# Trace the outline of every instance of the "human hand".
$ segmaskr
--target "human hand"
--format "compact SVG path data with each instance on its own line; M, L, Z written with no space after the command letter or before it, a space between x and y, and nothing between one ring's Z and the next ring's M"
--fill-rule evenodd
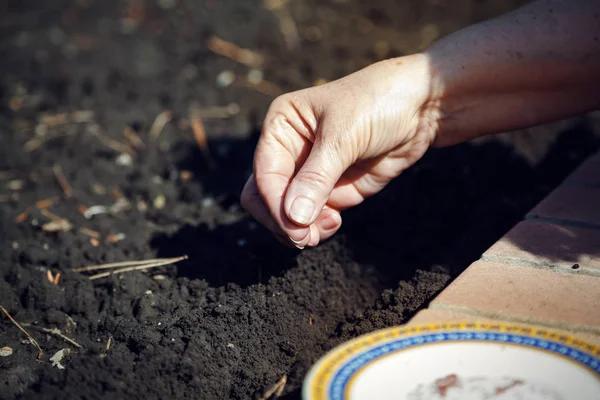
M267 114L254 157L254 173L247 182L242 194L242 206L286 244L292 242L298 247L313 246L333 235L341 226L341 211L360 203L366 198L380 191L386 184L419 159L434 140L436 127L437 109L430 90L429 67L425 55L415 55L380 62L334 82L280 96L272 104Z

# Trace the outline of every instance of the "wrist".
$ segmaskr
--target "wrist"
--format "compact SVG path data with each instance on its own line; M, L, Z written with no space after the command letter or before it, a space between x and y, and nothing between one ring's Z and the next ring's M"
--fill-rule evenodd
M409 124L402 129L407 135L401 142L407 142L415 139L420 142L435 143L441 127L440 122L444 116L444 112L442 108L443 86L438 72L434 70L429 56L425 53L418 53L384 61L393 71L390 75L394 76L394 88L397 98L401 100L396 103L397 113L407 117L402 119Z

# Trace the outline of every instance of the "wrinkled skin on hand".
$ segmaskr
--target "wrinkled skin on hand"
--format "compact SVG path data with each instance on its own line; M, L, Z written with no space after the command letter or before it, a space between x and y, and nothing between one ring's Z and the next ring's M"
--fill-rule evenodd
M340 212L359 203L380 191L394 178L420 158L434 140L437 110L429 89L427 60L422 56L416 55L380 62L339 80L323 85L283 95L273 102L267 114L255 153L254 170L242 193L242 205L261 223L269 229L283 242L297 247L314 246L333 235L340 228L342 221Z

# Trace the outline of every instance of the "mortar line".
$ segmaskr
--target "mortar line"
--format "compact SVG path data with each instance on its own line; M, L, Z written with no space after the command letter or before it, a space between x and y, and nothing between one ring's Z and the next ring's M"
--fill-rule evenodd
M559 218L545 217L537 215L538 214L529 213L525 216L525 220L552 224L562 226L567 226L583 228L599 230L600 228L600 224L581 221L577 221L573 220Z
M576 324L558 320L532 318L498 312L480 310L468 307L449 305L433 302L429 304L429 309L438 310L456 313L460 313L502 321L506 321L520 323L527 323L544 327L564 330L575 334L582 333L586 333L600 336L600 327Z
M537 262L518 257L505 257L493 255L487 255L485 252L478 260L499 263L507 265L546 270L557 273L565 273L577 275L583 275L587 276L600 277L600 270L583 266L577 262L560 264L551 262ZM571 267L576 264L578 264L580 268L574 269Z

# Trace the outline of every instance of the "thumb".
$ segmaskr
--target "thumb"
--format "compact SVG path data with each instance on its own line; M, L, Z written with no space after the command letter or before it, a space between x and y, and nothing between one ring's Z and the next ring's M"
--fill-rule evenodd
M329 145L325 142L317 140L314 144L310 154L291 182L286 193L284 205L286 214L290 220L301 226L311 225L318 217L326 203L334 187L348 166L342 160L339 152L334 150L335 146Z

